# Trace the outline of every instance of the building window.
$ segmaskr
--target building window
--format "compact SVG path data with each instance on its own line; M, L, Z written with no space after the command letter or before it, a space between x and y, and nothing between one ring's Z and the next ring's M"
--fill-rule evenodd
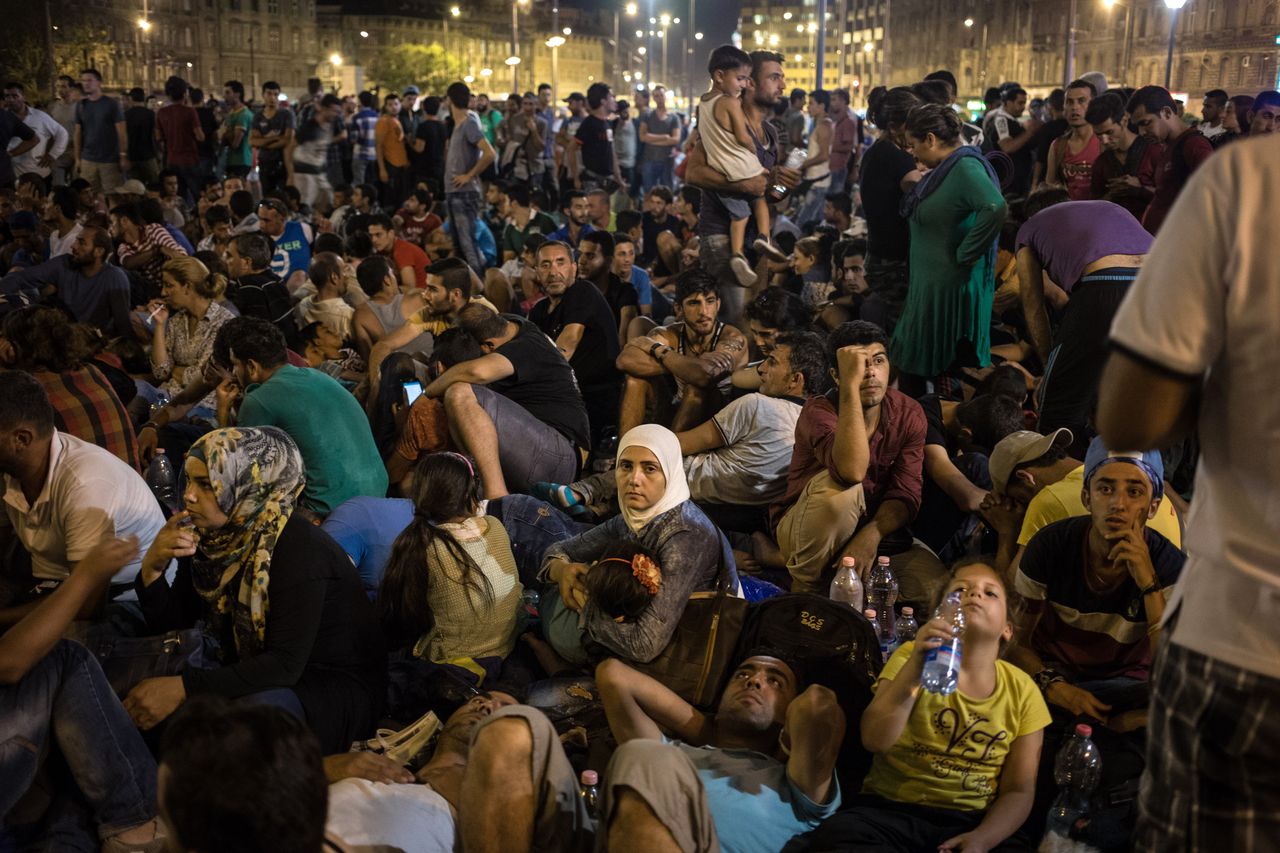
M279 4L279 0L267 0L267 10L269 14L279 14L280 9Z
M278 53L281 49L281 33L279 27L271 27L268 32L268 50L274 53Z

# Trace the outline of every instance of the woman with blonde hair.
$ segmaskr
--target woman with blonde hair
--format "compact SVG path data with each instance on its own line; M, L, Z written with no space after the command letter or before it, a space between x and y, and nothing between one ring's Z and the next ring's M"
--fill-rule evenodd
M154 301L147 307L154 320L151 360L153 376L161 389L172 398L199 378L201 368L212 354L213 342L219 328L235 316L218 302L226 291L227 279L222 274L212 273L195 257L185 256L167 260L162 269L161 299ZM215 394L210 392L188 413L188 419L213 421L216 404Z

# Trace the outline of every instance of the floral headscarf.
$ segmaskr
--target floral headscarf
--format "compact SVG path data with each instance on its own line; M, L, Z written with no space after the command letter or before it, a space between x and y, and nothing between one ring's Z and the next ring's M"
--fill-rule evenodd
M223 623L230 616L236 649L241 656L250 656L262 650L265 640L270 564L276 541L293 511L296 499L304 485L303 466L299 451L290 437L277 427L218 429L206 434L194 443L188 453L206 464L217 504L230 520L220 529L201 533L199 550L193 562L193 583L199 595L212 605L214 623Z

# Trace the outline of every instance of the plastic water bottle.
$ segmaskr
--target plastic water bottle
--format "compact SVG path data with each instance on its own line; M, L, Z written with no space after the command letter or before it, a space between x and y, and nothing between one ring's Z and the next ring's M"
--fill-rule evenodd
M1059 792L1050 809L1047 821L1046 841L1052 843L1060 839L1069 839L1072 830L1083 819L1087 818L1091 795L1099 782L1102 764L1098 749L1091 739L1092 729L1088 724L1078 724L1073 735L1066 740L1057 755L1054 764L1054 778L1059 787Z
M914 617L914 611L912 607L905 605L902 609L901 616L896 622L896 626L899 644L903 644L914 640L918 630L918 624Z
M856 569L855 559L847 556L842 558L840 567L830 586L829 598L834 601L844 603L856 611L862 611L864 604L864 590Z
M580 776L580 793L589 814L593 819L598 819L599 815L598 803L599 799L598 786L598 773L593 770L583 770Z
M867 619L876 635L878 642L879 636L879 628L876 617L877 615L875 609L864 609L863 614Z
M146 469L145 480L156 498L168 511L171 515L177 513L180 509L176 472L166 456L163 448L157 448L152 460Z
M875 609L878 615L882 659L887 660L899 643L895 625L894 605L898 596L899 586L891 569L889 557L880 556L868 575L866 605Z
M948 695L956 690L962 656L962 638L965 622L961 604L962 600L960 590L950 593L935 612L935 618L940 617L951 627L951 637L939 646L926 652L921 679L922 686L927 692Z
M156 395L156 400L152 404L150 408L150 416L154 418L156 414L170 403L170 397L165 391L158 391Z

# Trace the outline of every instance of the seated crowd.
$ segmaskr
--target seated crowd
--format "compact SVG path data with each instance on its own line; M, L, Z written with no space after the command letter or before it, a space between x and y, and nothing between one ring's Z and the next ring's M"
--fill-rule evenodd
M992 168L953 109L950 75L878 93L864 147L846 93L808 92L811 157L800 170L785 167L791 113L780 55L714 50L702 132L685 141L658 88L639 122L646 169L620 165L604 127L626 108L602 82L569 99L577 134L554 139L533 92L515 100L496 133L462 82L422 122L441 124L443 184L377 155L351 186L315 175L315 142L290 148L308 197L229 176L184 189L196 205L178 228L165 222L158 193L62 187L30 204L45 229L33 240L9 226L0 295L0 455L6 528L0 595L0 849L66 833L102 850L686 850L1032 850L1053 794L1052 757L1079 722L1140 763L1118 786L1139 776L1153 650L1182 568L1189 448L1117 453L1096 436L1092 416L1111 320L1151 246L1149 206L1077 195L1051 175L1034 191ZM834 666L796 624L748 640L741 620L692 624L693 602L748 599L750 620L788 592L831 621L854 620L870 665L850 682L853 649ZM920 630L883 660L867 619L826 598L837 569L851 560L864 585L885 559ZM966 616L957 690L944 695L919 689L924 662L951 631L930 613L955 592ZM1075 82L1107 104L1080 114L1112 141L1151 114L1168 121L1167 93L1106 94ZM702 661L719 625L744 638L699 696L666 677L675 658ZM306 140L337 119L337 97L310 105ZM655 166L675 147L685 154L682 187ZM585 769L599 778L599 800L579 795ZM1132 817L1096 838L1125 844ZM381 119L397 126L400 99L390 95ZM49 249L73 223L79 232L56 256ZM755 232L761 199L772 234ZM728 168L735 145L750 174Z

